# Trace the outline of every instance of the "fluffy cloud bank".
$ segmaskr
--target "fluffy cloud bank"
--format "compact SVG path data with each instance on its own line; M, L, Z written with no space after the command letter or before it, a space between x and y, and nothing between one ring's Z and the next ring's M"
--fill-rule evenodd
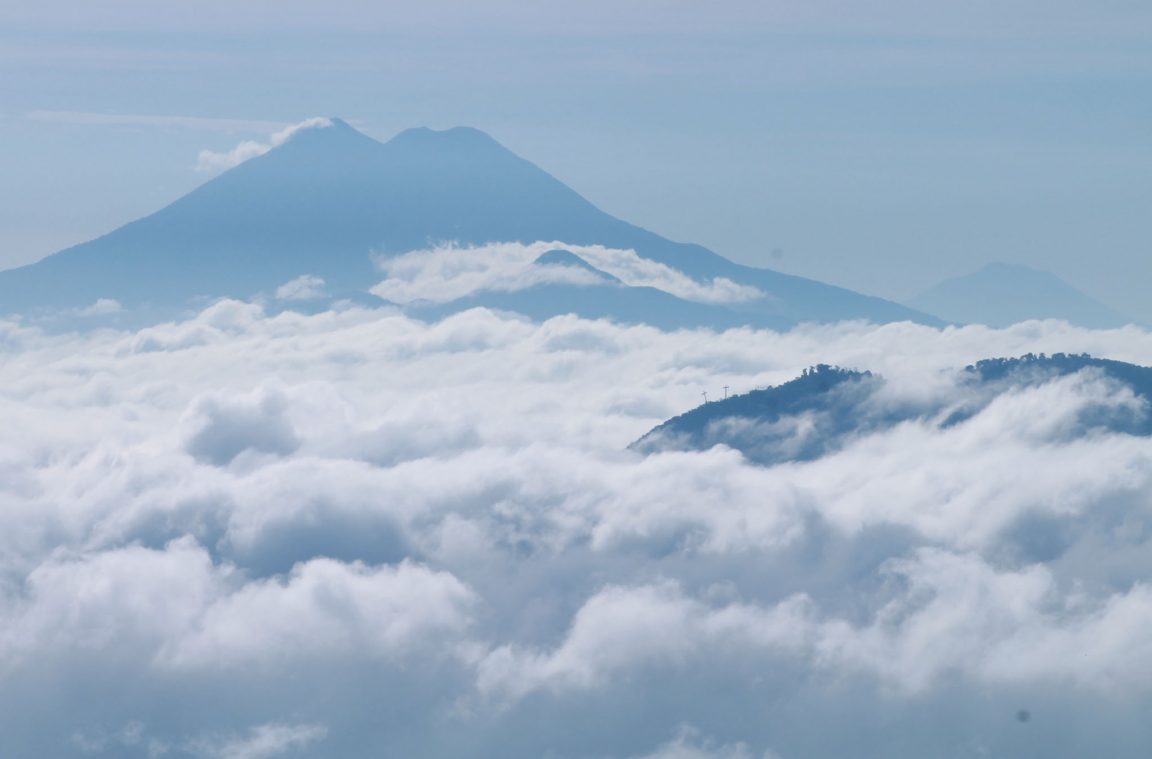
M761 467L724 448L641 456L625 447L657 423L727 385L735 392L781 382L822 361L884 373L891 403L947 399L960 392L952 370L986 356L1069 350L1152 365L1152 334L1138 330L1086 331L1055 322L939 330L907 324L810 326L783 333L747 330L670 332L562 317L540 324L479 309L428 324L388 309L266 314L258 305L225 300L186 321L143 329L54 336L12 321L0 327L0 746L11 755L225 757L402 755L406 756L709 757L1079 755L1141 756L1151 707L1152 441L1120 434L1079 435L1072 421L1089 404L1141 413L1115 386L1086 374L1008 394L947 429L913 422L860 437L816 461Z
M604 284L601 276L587 269L561 265L533 266L536 259L550 250L561 249L569 251L593 267L617 279L625 285L657 288L686 300L708 303L738 303L763 297L764 293L755 288L720 277L703 284L664 264L640 257L635 251L599 246L575 246L560 242L537 242L532 244L500 243L461 248L447 245L381 259L378 265L387 278L373 289L373 294L395 303L405 304L420 301L440 303L487 291L515 291L546 283L585 285Z

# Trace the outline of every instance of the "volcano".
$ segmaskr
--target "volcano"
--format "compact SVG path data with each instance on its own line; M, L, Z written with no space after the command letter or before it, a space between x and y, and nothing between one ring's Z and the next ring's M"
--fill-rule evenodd
M476 129L462 127L439 131L423 128L406 130L385 143L370 138L340 119L329 119L314 127L301 129L282 144L223 173L155 213L25 267L0 272L0 314L83 308L103 299L132 308L164 313L219 297L248 298L306 274L324 279L328 293L363 296L382 278L377 259L448 242L460 245L548 241L626 249L701 282L723 278L758 289L764 297L730 307L685 305L691 323L710 326L744 323L777 327L804 321L868 320L879 323L905 320L938 325L936 318L892 302L775 271L739 265L697 245L674 242L605 213L558 180ZM666 298L605 280L601 287L565 290L553 309L598 314L597 302L626 302L630 320L641 320L649 302L657 302L667 312ZM552 301L546 290L529 299L542 317L538 304ZM483 298L472 297L468 305L486 305Z

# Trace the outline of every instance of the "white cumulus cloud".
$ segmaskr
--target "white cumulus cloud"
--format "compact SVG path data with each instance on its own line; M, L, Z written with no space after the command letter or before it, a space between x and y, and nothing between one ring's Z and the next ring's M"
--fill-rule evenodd
M639 455L626 446L658 423L699 403L701 390L740 392L785 381L815 363L873 369L889 381L874 403L951 405L971 400L954 369L988 356L1081 351L1152 366L1152 334L1136 328L1092 332L1057 322L1032 322L1001 330L850 323L774 331L661 330L565 316L539 323L482 309L424 322L389 308L269 313L256 304L224 300L185 320L141 329L47 334L23 323L0 322L0 726L13 755L164 756L359 756L365 746L397 756L700 757L1014 755L1072 756L1089 744L1112 756L1141 757L1152 688L1146 630L1152 618L1152 440L1082 425L1087 409L1131 417L1147 412L1144 401L1093 371L1005 393L949 427L919 420L860 436L813 461L757 466L730 448Z

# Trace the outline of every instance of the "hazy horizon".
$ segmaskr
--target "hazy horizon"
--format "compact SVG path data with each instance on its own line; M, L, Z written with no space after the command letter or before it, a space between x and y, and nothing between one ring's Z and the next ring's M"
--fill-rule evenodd
M1146 134L1152 119L1152 19L1140 3L971 5L947 10L891 0L864 13L844 3L714 4L704 11L688 3L587 4L578 9L436 2L421 11L343 2L318 22L303 5L281 4L273 14L204 2L193 15L124 2L103 5L97 15L73 1L0 9L1 157L9 170L0 182L0 267L24 264L148 214L204 182L196 157L204 150L225 151L312 116L341 116L383 141L407 127L474 125L559 178L608 212L674 239L702 244L727 257L902 301L949 277L968 274L993 261L1026 264L1052 272L1116 309L1152 322L1141 283L1152 278L1151 237L1142 216L1152 191L1152 159Z

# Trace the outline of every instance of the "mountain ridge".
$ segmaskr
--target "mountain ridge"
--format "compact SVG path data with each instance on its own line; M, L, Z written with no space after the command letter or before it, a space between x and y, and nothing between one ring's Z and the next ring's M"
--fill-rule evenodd
M755 463L768 464L817 459L859 437L888 429L911 420L946 428L961 424L981 412L996 398L1009 391L1033 387L1089 369L1130 390L1142 410L1137 414L1125 406L1089 405L1080 411L1072 434L1083 434L1095 428L1141 436L1152 436L1152 368L1081 354L1057 353L986 359L964 367L956 377L955 393L943 399L917 398L876 400L886 378L873 373L821 364L806 370L798 377L782 384L703 403L652 428L628 447L645 454L674 450L705 450L719 444L733 448Z
M378 142L337 118L326 125L300 129L282 144L223 173L149 215L27 266L0 272L0 312L83 307L99 299L114 299L130 307L152 304L160 308L199 297L249 297L305 274L324 278L333 294L364 291L380 279L371 255L394 255L450 240L465 244L513 241L559 240L571 245L594 244L630 249L701 281L722 276L755 287L772 296L753 308L741 307L745 321L770 323L862 319L880 322L908 320L937 325L939 320L898 304L799 277L737 264L699 245L674 242L605 213L568 186L481 131L466 126L439 131L420 127L402 131L387 142Z

